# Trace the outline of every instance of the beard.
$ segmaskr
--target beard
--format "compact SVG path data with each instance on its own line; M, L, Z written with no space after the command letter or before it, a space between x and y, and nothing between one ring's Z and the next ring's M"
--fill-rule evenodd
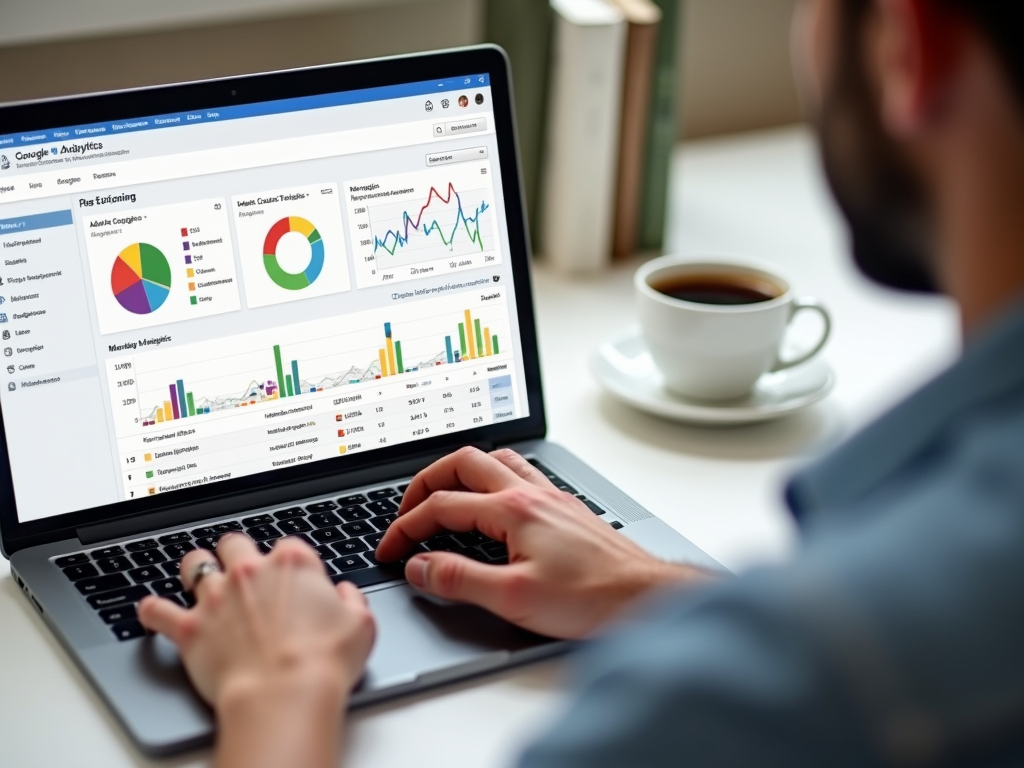
M898 290L933 293L938 289L931 251L926 196L918 178L897 145L884 130L879 113L878 99L869 82L862 53L867 3L846 1L839 28L836 65L825 91L816 124L825 175L833 195L848 224L854 261L863 274L878 284Z

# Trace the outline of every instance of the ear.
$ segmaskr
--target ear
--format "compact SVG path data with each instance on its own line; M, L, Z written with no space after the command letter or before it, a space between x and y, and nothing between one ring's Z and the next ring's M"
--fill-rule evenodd
M967 22L953 10L934 0L875 0L874 29L867 37L869 60L873 60L881 102L883 123L896 138L909 138L923 130L940 111L961 57Z

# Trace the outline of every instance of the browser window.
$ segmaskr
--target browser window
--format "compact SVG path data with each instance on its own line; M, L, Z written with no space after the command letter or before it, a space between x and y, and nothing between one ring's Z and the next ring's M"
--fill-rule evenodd
M528 415L489 79L475 76L0 136L0 398L21 522L454 433Z

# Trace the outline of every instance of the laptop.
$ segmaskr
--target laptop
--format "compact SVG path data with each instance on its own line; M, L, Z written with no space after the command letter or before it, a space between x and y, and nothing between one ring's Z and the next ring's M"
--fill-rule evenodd
M17 585L143 752L162 755L210 742L213 714L192 691L172 644L142 630L132 604L150 593L191 605L179 578L180 559L193 547L212 549L226 531L246 531L266 553L285 535L299 536L315 547L331 580L349 579L365 591L379 623L379 639L353 703L357 706L552 655L567 645L522 631L478 609L429 600L404 582L401 567L380 565L372 554L414 473L460 446L513 447L611 526L660 557L718 568L713 560L564 449L547 442L530 279L530 263L510 78L504 52L488 46L260 75L0 106L0 350L0 534ZM438 536L423 544L500 565L508 555L503 545L475 533Z

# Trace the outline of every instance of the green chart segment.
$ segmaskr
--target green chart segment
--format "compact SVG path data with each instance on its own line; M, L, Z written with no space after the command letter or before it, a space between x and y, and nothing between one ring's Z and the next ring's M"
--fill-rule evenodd
M325 253L323 241L316 227L307 219L292 216L283 218L272 226L265 239L263 254L265 269L271 280L278 286L286 290L296 291L306 288L313 284L322 272L325 261ZM286 271L279 262L277 251L280 240L286 235L295 232L305 237L309 245L309 261L304 270L294 273Z

